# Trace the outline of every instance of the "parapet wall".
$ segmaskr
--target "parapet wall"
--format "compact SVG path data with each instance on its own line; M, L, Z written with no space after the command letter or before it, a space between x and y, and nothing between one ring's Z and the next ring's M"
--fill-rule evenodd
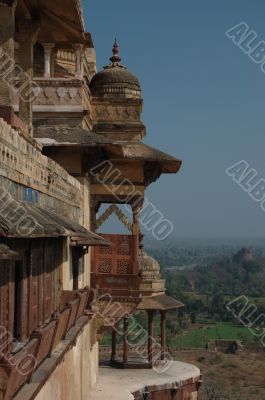
M80 216L80 207L83 203L83 192L80 183L66 172L62 167L52 160L42 154L40 146L32 141L28 141L2 119L0 119L0 152L1 156L0 173L0 182L1 186L6 188L13 196L17 200L32 202L47 208L53 208L56 212L78 221Z

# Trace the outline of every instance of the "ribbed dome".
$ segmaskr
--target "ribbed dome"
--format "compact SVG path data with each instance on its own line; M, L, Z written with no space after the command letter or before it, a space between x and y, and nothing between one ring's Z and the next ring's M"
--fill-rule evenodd
M143 251L142 250L139 256L139 268L141 272L144 276L145 273L151 273L154 275L159 275L160 277L160 266L158 262L153 258L147 254Z
M140 287L140 291L143 296L151 296L159 293L161 294L165 293L165 280L161 278L160 271L160 266L158 262L153 258L147 254L141 249L138 260L139 262L139 271L141 276Z
M110 58L111 63L93 77L90 84L90 88L92 95L97 96L105 96L107 95L116 97L117 96L127 97L134 98L141 98L141 89L139 81L137 77L130 72L127 68L120 64L121 59L119 58L119 54L117 41L116 40L113 49L113 57Z

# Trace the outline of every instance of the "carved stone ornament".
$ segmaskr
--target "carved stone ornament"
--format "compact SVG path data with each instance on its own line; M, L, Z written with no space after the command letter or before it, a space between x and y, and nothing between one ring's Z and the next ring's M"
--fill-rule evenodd
M125 214L120 210L116 204L112 204L111 206L107 208L107 209L96 221L96 227L97 229L101 227L109 218L112 214L116 214L116 215L118 218L127 229L132 232L133 230L133 225L129 220Z
M100 120L121 121L139 121L140 119L140 110L137 108L132 106L130 107L114 106L98 105L94 107L93 114L93 119L96 120Z

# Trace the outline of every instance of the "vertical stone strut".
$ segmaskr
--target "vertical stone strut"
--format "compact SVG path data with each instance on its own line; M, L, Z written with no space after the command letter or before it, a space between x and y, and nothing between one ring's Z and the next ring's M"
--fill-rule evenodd
M134 268L133 273L137 274L139 271L139 245L140 227L139 220L140 208L138 207L132 209L133 213L133 225L134 245Z
M82 79L83 77L83 46L80 44L75 44L74 46L76 54L76 77Z
M165 311L161 311L161 360L163 360L165 359L166 345L166 313Z
M124 343L122 344L124 345L123 358L124 365L128 364L128 335L129 323L129 319L126 315L124 318L124 335L123 339Z
M13 107L13 98L14 76L14 45L15 23L15 17L16 1L0 1L0 106Z
M43 43L44 53L44 78L50 78L52 74L52 50L54 49L55 45L56 44L50 43Z
M21 73L19 73L19 85L20 89L19 96L19 116L22 121L27 124L30 132L32 131L32 90L33 68L33 34L32 30L31 21L27 20L19 21L18 27L19 31L17 37L19 44L19 55L20 65L22 69Z
M153 311L148 311L148 357L149 363L153 364L153 319L154 315Z
M116 357L117 347L117 340L116 342L117 337L116 326L114 326L114 328L112 330L112 348L111 357L111 361L115 361Z

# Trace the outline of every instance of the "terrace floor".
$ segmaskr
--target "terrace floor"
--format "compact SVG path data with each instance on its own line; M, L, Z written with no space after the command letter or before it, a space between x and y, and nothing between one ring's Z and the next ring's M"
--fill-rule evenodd
M90 396L91 400L133 400L136 398L143 398L143 394L149 391L160 391L192 385L199 382L200 378L200 370L196 367L190 364L175 361L161 364L161 361L154 369L115 369L108 366L102 367L100 368L99 379L96 387L92 392ZM195 393L194 397L189 397L196 399L197 397ZM136 397L132 394L136 394Z

